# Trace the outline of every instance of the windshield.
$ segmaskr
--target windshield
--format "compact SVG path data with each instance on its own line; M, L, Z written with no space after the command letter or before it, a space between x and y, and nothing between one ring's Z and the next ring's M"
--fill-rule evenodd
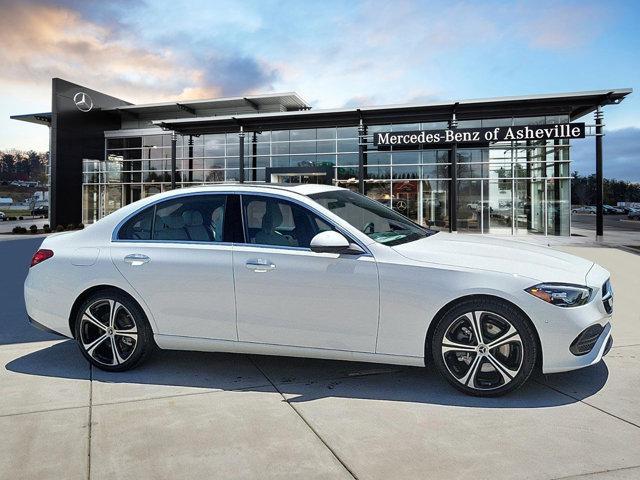
M407 218L376 201L364 196L348 190L335 190L309 195L309 197L376 241L386 245L393 246L417 240L431 235L437 232L425 228L413 222Z

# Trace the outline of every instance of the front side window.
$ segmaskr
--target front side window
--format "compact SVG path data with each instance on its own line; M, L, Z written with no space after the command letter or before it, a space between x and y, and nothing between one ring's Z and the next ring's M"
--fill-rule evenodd
M226 203L226 195L195 195L175 198L147 208L127 221L119 231L118 238L122 240L153 240L207 242L224 242L224 223Z
M422 227L400 214L369 198L347 190L334 190L310 195L312 199L379 243L392 246L420 239L436 233L431 230Z
M320 232L334 229L330 225L308 209L295 203L278 198L262 196L242 195L245 224L245 235L248 243L262 245L309 248L311 239Z

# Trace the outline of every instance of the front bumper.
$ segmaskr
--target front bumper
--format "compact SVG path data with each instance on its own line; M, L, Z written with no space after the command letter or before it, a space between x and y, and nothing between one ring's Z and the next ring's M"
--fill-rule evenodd
M548 373L563 372L583 368L599 362L604 355L611 337L611 323L613 307L611 301L612 296L608 296L604 285L609 283L610 273L595 263L591 268L586 275L584 284L593 289L593 298L585 305L567 308L561 308L547 303L526 293L527 299L523 299L521 304L532 320L537 330L542 348L542 373ZM589 329L602 326L602 330L594 343L590 343L584 348L576 349L574 343L579 336Z
M612 329L611 324L607 322L593 347L588 353L581 355L574 355L567 350L567 355L563 358L561 362L557 362L552 365L547 364L543 368L543 373L558 373L582 368L596 364L609 352L613 344L613 338L611 334Z

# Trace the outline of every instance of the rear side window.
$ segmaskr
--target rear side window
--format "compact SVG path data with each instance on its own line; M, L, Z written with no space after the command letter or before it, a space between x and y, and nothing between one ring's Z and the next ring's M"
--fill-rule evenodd
M158 204L148 208L137 214L125 223L119 232L118 239L125 240L150 240L191 242L225 242L225 231L226 195L213 195L209 194L178 197Z
M152 226L155 207L150 207L140 212L127 221L119 231L118 235L118 239L125 240L150 240L151 236Z
M224 238L224 222L226 195L203 195L201 196L188 196L170 200L157 205L153 230L153 240L168 240L206 242L222 242Z

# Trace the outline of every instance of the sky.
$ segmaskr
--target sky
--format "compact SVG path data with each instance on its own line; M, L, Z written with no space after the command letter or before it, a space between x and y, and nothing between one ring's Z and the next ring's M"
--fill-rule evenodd
M213 1L160 0L147 2L72 0L0 1L0 148L48 150L48 128L8 119L11 114L51 111L51 78L60 77L135 103L208 98L246 94L295 91L317 108L459 100L503 96L595 90L632 87L635 91L623 103L605 108L606 135L604 139L605 177L640 182L640 1L503 1L321 0L277 1L273 0ZM573 169L587 175L594 172L593 138L572 142Z

